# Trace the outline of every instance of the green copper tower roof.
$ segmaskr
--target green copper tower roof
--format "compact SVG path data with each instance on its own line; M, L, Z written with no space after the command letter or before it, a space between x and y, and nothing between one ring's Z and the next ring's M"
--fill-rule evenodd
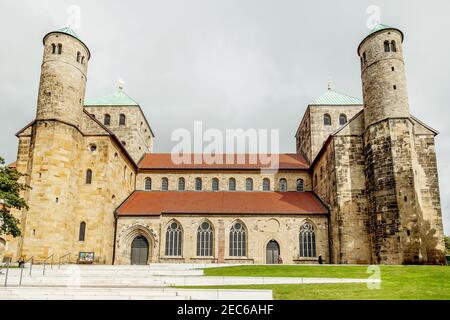
M85 103L86 106L138 106L139 104L128 95L120 88L115 92L115 93L101 97L96 99L88 100Z
M363 103L360 99L343 94L334 91L330 89L326 92L326 93L313 101L310 105L363 105Z
M81 40L77 34L76 34L74 30L69 27L66 27L59 29L54 32L58 32L65 33L74 37L78 39L79 40Z
M369 33L369 35L379 31L381 30L388 29L392 29L392 27L384 24L379 24L375 26Z

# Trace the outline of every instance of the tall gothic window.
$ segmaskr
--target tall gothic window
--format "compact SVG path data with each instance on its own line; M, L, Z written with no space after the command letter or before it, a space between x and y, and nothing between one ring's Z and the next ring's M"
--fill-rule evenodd
M316 257L316 244L315 233L313 225L309 222L305 222L302 226L300 231L299 240L299 256L302 257Z
M263 180L263 191L270 191L270 179L266 178L264 179Z
M229 191L235 191L236 189L236 180L234 178L230 178L229 181Z
M167 191L169 186L168 178L164 178L166 177L162 178L161 183L161 190L163 191Z
M347 122L347 116L345 114L341 114L339 118L339 121L340 125L345 125Z
M200 178L196 178L195 181L195 190L197 191L201 191L202 189L202 179Z
M235 257L243 257L247 255L246 246L247 246L246 231L245 226L240 222L236 222L232 227L230 231L229 238L229 255Z
M279 184L279 191L282 192L286 192L287 190L287 180L285 178L281 178L283 179L280 179Z
M79 230L79 241L85 241L86 225L86 224L84 221L80 223Z
M253 191L253 180L251 178L247 178L246 181L246 191Z
M172 222L169 226L166 232L166 240L165 255L168 256L181 256L182 254L182 233L181 226L176 222Z
M178 184L178 190L180 191L184 191L185 189L185 179L181 177L180 179L179 177Z
M304 180L302 179L298 179L296 183L297 191L298 192L303 192L304 190Z
M125 126L126 124L126 116L124 114L120 114L119 119L119 125Z
M384 51L386 52L390 52L391 50L390 51L390 46L389 41L386 40L384 43Z
M104 125L108 125L109 127L111 120L111 118L109 114L105 114L104 117Z
M215 191L219 191L219 179L217 178L213 178L212 181L212 190Z
M92 182L92 170L90 169L89 168L86 172L86 181L85 179L86 184L91 184Z
M146 178L144 184L145 190L150 191L152 188L152 182L151 178Z
M324 117L324 125L327 126L331 126L331 116L329 114L325 114Z
M62 53L62 44L58 44L58 54L61 55Z
M213 256L213 233L211 225L207 222L203 222L199 227L197 230L197 256L201 256L208 257Z

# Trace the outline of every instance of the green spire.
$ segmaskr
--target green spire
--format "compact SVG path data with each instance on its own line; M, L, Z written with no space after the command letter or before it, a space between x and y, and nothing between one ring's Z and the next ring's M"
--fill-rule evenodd
M331 105L329 106L336 105L363 105L363 103L360 99L343 94L337 92L332 90L331 88L331 84L329 81L328 87L328 91L324 94L318 98L313 101L310 105Z
M369 33L369 35L379 31L381 30L388 29L392 29L392 27L384 24L379 24L375 26Z
M86 106L138 106L139 104L133 99L123 91L122 87L119 87L119 88L115 93L101 97L96 99L88 100L85 103Z

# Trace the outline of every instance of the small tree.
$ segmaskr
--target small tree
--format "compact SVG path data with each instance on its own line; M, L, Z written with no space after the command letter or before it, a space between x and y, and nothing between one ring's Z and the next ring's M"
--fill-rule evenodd
M445 243L447 254L450 254L450 236L445 236Z
M5 164L4 159L0 157L0 235L12 235L13 237L17 237L21 235L19 225L20 223L18 219L13 216L10 212L12 208L20 210L24 208L29 209L24 199L20 197L20 192L30 187L17 181L23 176L23 174L21 174L14 169L12 169L4 165Z

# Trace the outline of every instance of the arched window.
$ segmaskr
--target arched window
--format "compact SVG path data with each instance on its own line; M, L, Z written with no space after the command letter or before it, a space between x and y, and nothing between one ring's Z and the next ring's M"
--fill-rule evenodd
M144 184L145 190L150 191L152 188L152 182L151 178L146 178Z
M347 122L347 116L345 114L341 114L339 117L339 121L340 125L345 125Z
M81 60L81 64L84 64L85 62L85 57L83 56Z
M120 114L119 119L119 125L121 125L125 126L126 122L126 116L124 114Z
M367 61L367 56L365 51L363 54L363 59L364 65Z
M52 54L56 54L56 45L54 43L50 46L52 46Z
M111 118L109 114L105 114L104 117L104 125L108 125L109 127L110 123Z
M185 179L182 177L178 179L178 190L180 191L184 191L185 189Z
M219 191L219 179L217 178L213 178L212 181L212 190L215 191Z
M313 225L309 222L305 222L302 226L300 230L299 241L299 256L302 257L316 257L316 244L315 233Z
M86 224L84 221L80 223L79 230L79 241L85 241L86 225Z
M211 225L207 222L202 222L197 231L197 256L203 256L210 257L214 255L213 252L213 233Z
M168 191L169 184L168 179L169 178L164 177L163 179L162 177L161 186L161 190L164 191Z
M396 42L395 41L391 41L391 51L393 52L397 52Z
M229 191L236 191L236 180L234 178L230 178L229 181Z
M247 241L246 236L246 230L244 225L240 222L235 222L230 231L229 238L229 255L235 257L242 257L246 256Z
M329 114L325 114L324 117L324 125L327 126L331 126L331 116Z
M62 53L62 44L58 44L58 54L61 55Z
M166 240L165 255L168 256L181 256L182 254L182 232L181 227L178 223L174 221L174 222L170 223L166 233Z
M92 170L90 169L89 168L86 172L86 178L85 180L86 184L91 184L92 182Z
M202 179L200 178L196 178L195 181L195 190L197 191L201 191L202 189Z
M264 179L263 180L263 191L270 191L270 179L266 178Z
M303 192L304 190L304 180L302 179L298 179L296 183L297 191L298 192Z
M283 179L280 179L279 184L279 191L282 192L286 192L287 190L287 180L285 178L281 178Z
M384 43L384 51L386 52L390 52L390 48L389 41L386 40Z
M80 52L77 52L77 62L80 62L81 54Z
M253 180L251 178L247 178L246 181L246 191L253 191Z

